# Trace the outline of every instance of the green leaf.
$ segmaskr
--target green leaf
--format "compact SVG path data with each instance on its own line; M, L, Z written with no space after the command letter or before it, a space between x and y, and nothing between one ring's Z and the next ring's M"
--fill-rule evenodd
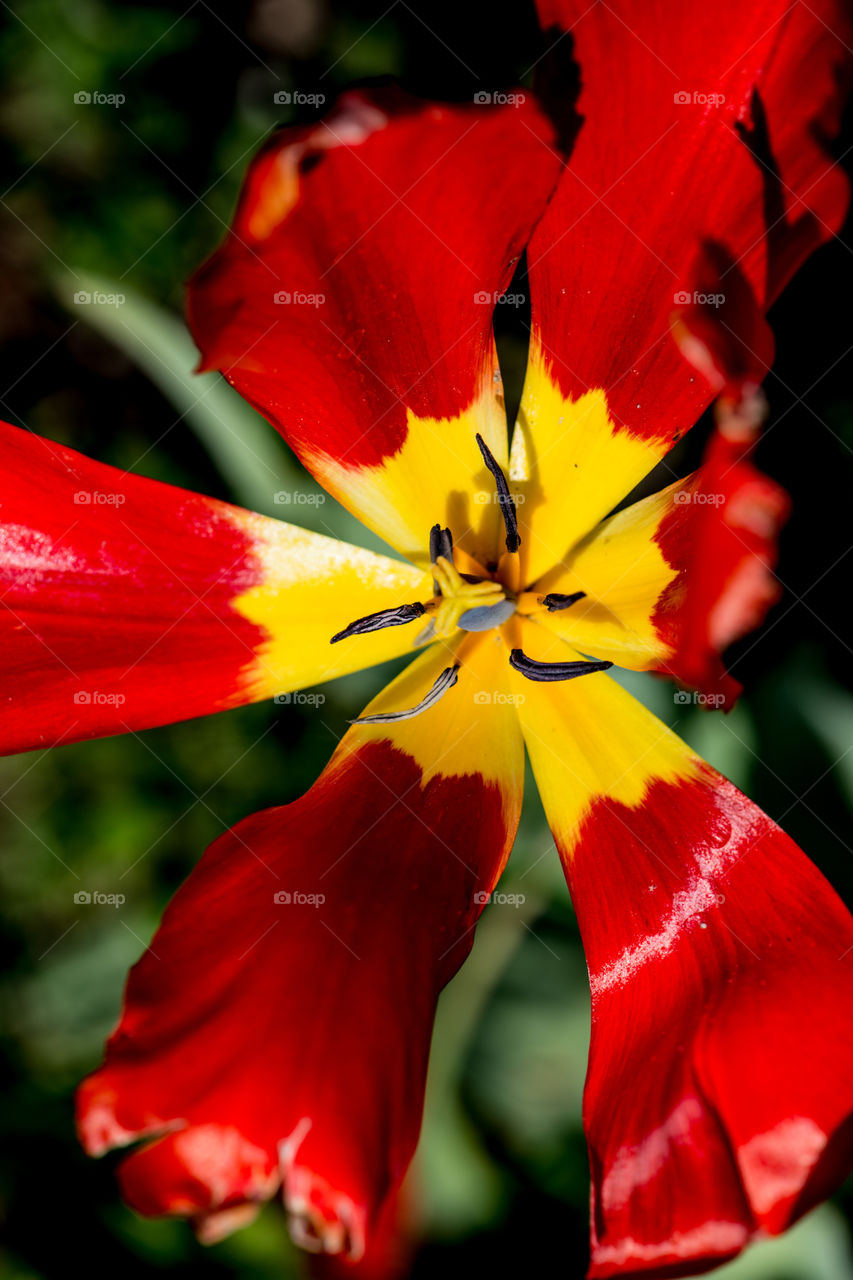
M466 1235L500 1215L507 1192L505 1176L490 1159L461 1105L458 1088L463 1066L482 1012L498 980L525 936L525 920L539 909L532 899L519 910L500 908L486 910L480 920L471 955L440 997L430 1059L423 1129L417 1153L414 1177L418 1191L419 1215L428 1232L447 1239Z
M798 709L817 739L826 751L848 798L853 802L853 698L838 686L815 678L800 681L795 691Z
M123 282L80 270L72 277L60 277L55 286L58 296L67 309L121 350L144 371L197 436L231 490L236 501L251 510L291 521L303 527L387 554L396 554L318 486L270 425L217 372L195 373L199 353L182 319L138 293ZM100 304L92 300L97 295L123 299L116 304ZM90 302L77 301L82 293Z
M730 713L724 714L717 710L694 709L683 726L678 726L677 730L698 754L742 790L748 790L754 763L758 758L753 717L747 705L741 700Z
M194 431L239 501L254 510L282 514L273 504L277 490L295 486L317 488L303 476L270 426L216 373L195 374L199 354L182 319L131 290L125 283L79 271L77 279L63 278L58 282L57 295L73 314L119 348L142 369ZM124 300L115 305L79 302L81 296L92 299L100 295Z

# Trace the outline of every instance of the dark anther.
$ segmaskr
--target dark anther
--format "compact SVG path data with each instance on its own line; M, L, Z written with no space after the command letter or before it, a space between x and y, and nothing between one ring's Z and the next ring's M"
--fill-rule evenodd
M332 637L330 643L335 643L345 638L370 632L393 626L403 625L423 615L425 611L424 605L419 602L405 604L374 613L356 620Z
M350 721L351 724L389 723L414 718L438 702L447 690L455 685L458 679L459 663L444 669L435 681L433 685L422 701L412 708L393 712L375 714Z
M477 433L476 438L480 451L486 466L494 478L497 490L499 503L506 528L506 546L508 551L517 552L521 542L518 529L515 505L504 473L481 435Z
M586 593L581 591L570 594L550 593L541 598L540 602L544 605L549 612L556 612L566 609L580 600L586 597Z
M550 663L537 661L528 657L519 647L511 651L510 665L530 680L544 682L563 681L606 670L612 667L613 663L609 661L577 661Z
M429 542L430 562L434 565L440 556L453 563L453 541L451 531L447 528L442 529L438 522L430 530ZM433 593L437 596L441 594L438 583L434 578L433 583Z
M445 558L452 562L453 558L453 540L449 528L443 528L437 523L431 528L429 541L430 561L434 564L440 556Z

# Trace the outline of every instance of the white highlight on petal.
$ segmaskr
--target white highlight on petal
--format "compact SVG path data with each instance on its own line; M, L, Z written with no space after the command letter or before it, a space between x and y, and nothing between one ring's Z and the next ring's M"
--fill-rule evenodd
M22 525L8 523L0 527L0 553L6 566L15 570L17 580L15 585L22 589L37 588L42 582L44 574L53 574L91 571L91 567L77 550L67 545L57 545L57 540L48 533Z
M636 1145L619 1148L601 1186L602 1207L607 1211L621 1209L628 1203L635 1190L646 1185L662 1170L671 1156L673 1145L689 1141L692 1125L702 1119L703 1109L698 1097L688 1096L683 1099L663 1122Z
M696 877L688 888L673 895L671 909L662 917L657 932L648 934L638 943L627 947L612 961L590 977L590 987L594 997L613 986L622 986L651 960L658 959L672 951L679 936L687 926L699 916L718 905L718 894L712 883L703 877Z
M623 986L646 964L670 954L693 925L701 923L698 917L725 904L725 872L756 839L756 830L763 820L758 812L744 813L740 806L738 794L726 784L717 787L717 838L715 843L696 848L693 852L694 868L686 878L686 887L672 896L670 908L659 917L656 930L648 933L638 942L628 946L614 959L589 977L593 999L613 986Z
M826 1145L829 1136L809 1117L790 1117L781 1121L770 1131L756 1135L738 1149L736 1154L745 1186L754 1209L761 1215L770 1213L778 1204L798 1195Z
M629 1237L622 1237L616 1244L597 1244L593 1251L593 1262L597 1265L622 1265L633 1262L674 1261L699 1257L727 1256L742 1249L749 1242L749 1233L744 1224L726 1221L710 1220L698 1227L686 1232L675 1232L668 1240L657 1242L641 1242Z

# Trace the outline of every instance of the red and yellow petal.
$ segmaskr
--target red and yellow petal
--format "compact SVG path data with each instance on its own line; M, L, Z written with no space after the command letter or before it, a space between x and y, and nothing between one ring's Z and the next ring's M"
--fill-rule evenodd
M415 636L410 628L398 627L330 645L330 637L359 615L431 596L430 577L414 567L176 488L119 471L13 426L0 425L0 624L4 656L0 695L0 749L7 753L162 724L223 709L335 677L409 651Z
M700 691L713 707L731 706L741 688L727 673L721 657L728 646L761 623L768 609L778 600L781 589L773 574L778 531L787 513L788 501L780 487L759 472L743 455L743 447L717 432L700 471L610 516L520 599L520 609L575 648L631 669L658 671ZM586 597L564 610L549 612L541 602L548 593L571 595L583 591Z
M820 873L776 825L605 675L591 675L556 688L517 681L525 741L569 883L587 954L593 1002L593 1032L583 1111L592 1171L592 1275L694 1274L738 1253L758 1232L778 1233L840 1183L851 1165L849 1144L841 1139L853 1111L853 919ZM554 660L575 656L567 648L527 621L522 638L532 656Z
M475 639L454 656L438 647L420 656L368 709L369 715L399 710L419 702L448 661L460 661L459 683L417 720L387 725L356 725L346 734L316 786L296 803L250 816L213 845L169 907L157 936L130 976L121 1023L108 1044L105 1065L80 1087L79 1123L82 1140L92 1154L142 1138L154 1139L125 1160L119 1175L129 1202L146 1214L187 1215L203 1234L218 1234L281 1186L295 1238L306 1247L357 1259L407 1167L417 1140L432 1022L438 993L467 956L483 902L501 874L517 826L523 779L522 737L510 699L491 696L505 687L508 669L502 645Z
M824 147L836 131L851 48L848 19L834 0L808 5L769 0L747 6L728 0L711 8L665 0L657 4L590 4L566 0L540 0L541 24L563 50L570 39L582 86L575 106L567 77L564 114L581 120L569 163L528 250L533 335L512 471L523 494L521 586L534 581L618 503L699 417L711 398L710 384L684 359L670 331L672 317L704 288L703 264L711 255L723 278L718 310L728 329L750 341L759 368L769 363L768 334L743 323L743 293L747 291L760 318L808 253L839 230L847 203L847 181Z
M479 430L500 462L506 459L506 427L501 383L492 339L492 313L561 170L561 157L552 149L553 131L528 93L516 106L442 106L390 92L346 94L324 122L278 134L252 165L231 234L190 286L189 318L206 366L220 368L237 389L274 423L319 481L362 520L411 559L424 563L429 529L437 520L452 529L456 543L482 563L495 559L500 520L496 504L477 502L477 493L494 491L474 437Z
M683 592L684 560L696 509L691 502L697 483L685 480L628 507L604 521L519 599L520 610L579 650L636 670L663 668L675 652L672 640L673 617ZM564 610L549 612L542 602L547 594L569 595L584 591L585 597Z

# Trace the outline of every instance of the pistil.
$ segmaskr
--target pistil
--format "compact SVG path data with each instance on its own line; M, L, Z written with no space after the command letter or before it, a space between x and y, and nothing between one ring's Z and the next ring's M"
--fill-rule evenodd
M416 638L416 645L434 639L449 639L458 630L484 630L498 625L515 611L515 604L508 601L499 583L488 579L470 582L457 571L451 559L439 554L433 565L434 578L440 593L425 605L425 612L430 616L426 626ZM493 616L498 619L489 625L485 610L507 605Z

